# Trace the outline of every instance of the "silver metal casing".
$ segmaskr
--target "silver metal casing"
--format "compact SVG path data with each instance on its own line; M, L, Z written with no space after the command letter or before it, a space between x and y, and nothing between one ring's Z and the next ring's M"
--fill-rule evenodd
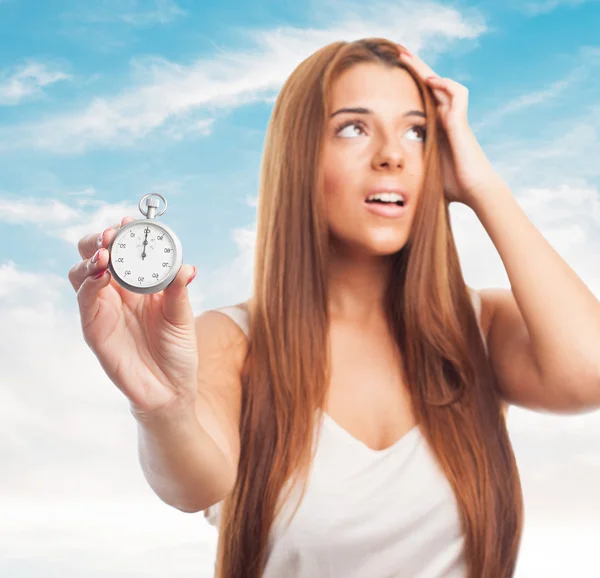
M183 263L183 252L181 243L179 239L172 229L163 223L152 218L150 219L138 219L127 224L120 228L108 247L109 255L108 268L112 276L118 284L129 291L140 294L150 294L158 292L169 286L176 277ZM162 229L172 238L175 246L175 258L173 266L167 277L155 285L147 287L139 287L129 284L117 275L112 264L112 247L115 241L116 241L133 226L138 226L146 223Z

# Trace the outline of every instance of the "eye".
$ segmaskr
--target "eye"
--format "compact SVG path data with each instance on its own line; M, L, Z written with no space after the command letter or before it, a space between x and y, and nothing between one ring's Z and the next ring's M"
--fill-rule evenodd
M414 125L416 126L412 126L409 130L409 132L415 130L421 134L422 141L424 141L426 136L426 127L421 125Z
M352 126L359 127L364 133L364 125L361 121L357 119L352 119L354 120L349 120L342 123L336 127L335 131L336 135L338 135L345 129Z
M343 122L335 128L335 135L340 135L345 128L353 127L355 128L354 133L356 135L356 130L357 128L364 133L365 125L361 120L355 119L351 119ZM426 126L422 125L415 125L410 128L408 132L414 131L420 135L421 141L424 141L426 136ZM349 137L352 131L347 131L349 135L344 135Z

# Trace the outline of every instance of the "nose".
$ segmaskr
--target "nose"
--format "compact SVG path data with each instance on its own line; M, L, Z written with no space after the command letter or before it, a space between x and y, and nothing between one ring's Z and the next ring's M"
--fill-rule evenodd
M373 168L377 170L384 169L392 170L404 167L405 161L405 152L399 143L391 140L388 140L382 144L374 156L373 161Z

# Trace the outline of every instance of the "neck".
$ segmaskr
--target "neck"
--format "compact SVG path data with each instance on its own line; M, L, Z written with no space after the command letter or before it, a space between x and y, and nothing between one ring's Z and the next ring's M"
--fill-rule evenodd
M328 271L328 303L330 318L345 321L363 323L378 322L386 318L385 305L385 296L392 263L391 255L362 255L350 254L336 250L331 250Z

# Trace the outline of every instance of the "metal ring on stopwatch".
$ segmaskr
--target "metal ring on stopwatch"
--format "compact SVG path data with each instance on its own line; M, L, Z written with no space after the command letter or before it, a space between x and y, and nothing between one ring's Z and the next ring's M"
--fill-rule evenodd
M160 194L156 193L151 193L144 195L140 200L138 207L140 211L143 215L147 217L148 210L145 213L142 207L142 204L145 199L152 196L159 197L163 200L164 206L161 212L155 214L156 217L161 216L166 210L167 206L167 202L165 198Z

